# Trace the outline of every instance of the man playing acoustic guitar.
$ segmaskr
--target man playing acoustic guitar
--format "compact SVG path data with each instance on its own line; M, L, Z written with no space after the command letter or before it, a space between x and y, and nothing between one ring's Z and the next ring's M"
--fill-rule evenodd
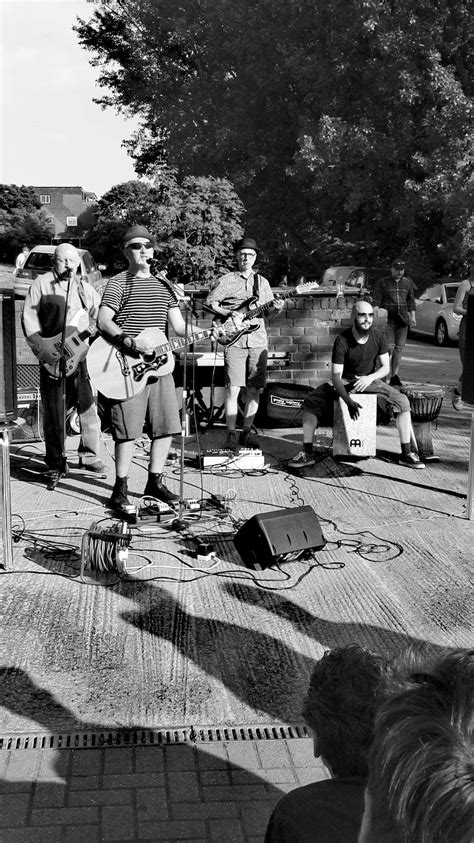
M207 297L206 303L220 319L234 320L237 333L242 328L242 335L225 348L224 354L225 376L225 407L227 430L227 438L224 445L226 449L235 451L240 447L259 447L258 438L250 433L258 407L260 390L265 387L267 370L268 338L263 318L259 317L246 322L241 321L251 313L246 307L248 301L254 299L257 306L269 303L277 311L281 310L284 301L274 297L267 279L252 270L257 257L257 246L252 238L244 238L236 244L238 270L222 276ZM238 397L240 388L246 386L246 397L242 432L237 442L236 425L238 409Z
M95 473L102 473L105 469L99 458L99 422L93 393L85 359L89 346L83 342L78 345L80 351L72 366L65 353L70 334L77 335L81 328L88 337L94 333L100 300L92 286L78 275L79 254L71 244L63 243L56 248L53 258L53 270L39 276L32 284L26 296L22 317L22 326L27 342L40 362L40 389L42 405L45 448L45 461L49 476L49 485L53 488L60 477L67 474L67 466L65 452L65 410L76 407L79 415L81 426L81 437L78 451L80 466ZM61 348L63 344L64 371L61 356Z
M110 279L104 292L99 312L98 325L109 344L104 373L107 378L107 358L110 365L110 373L118 358L128 370L133 367L133 354L153 356L156 352L156 328L164 334L169 323L179 337L185 336L186 326L175 295L164 279L150 273L150 266L153 256L154 240L146 228L136 224L126 231L123 242L123 250L129 265L128 269ZM116 480L110 500L111 508L125 514L131 509L128 497L128 475L134 451L135 440L142 435L144 423L151 440L148 480L143 494L168 503L180 499L163 483L163 470L173 436L180 433L181 426L174 382L171 372L164 367L162 375L158 367L136 391L111 402L112 431L115 444Z

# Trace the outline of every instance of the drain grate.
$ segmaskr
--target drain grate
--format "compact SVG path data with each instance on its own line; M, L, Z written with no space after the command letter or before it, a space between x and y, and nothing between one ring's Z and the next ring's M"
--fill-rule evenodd
M53 733L49 732L4 735L0 737L0 750L13 750L77 749L158 745L194 744L214 742L281 740L308 738L309 734L303 722L285 725L223 726L214 727L204 726L190 726L173 728L153 729L78 731Z

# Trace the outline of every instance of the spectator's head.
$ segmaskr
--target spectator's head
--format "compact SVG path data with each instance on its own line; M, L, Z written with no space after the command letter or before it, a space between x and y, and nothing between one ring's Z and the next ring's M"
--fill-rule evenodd
M252 238L245 237L236 243L235 248L239 271L243 272L251 270L256 260L258 251L256 243Z
M474 762L472 742L474 707L474 651L458 650L440 657L430 666L411 663L408 679L381 707L377 715L374 737L369 759L369 779L366 795L366 808L358 843L472 843L474 824Z
M325 653L313 670L303 709L303 716L313 736L315 757L321 757L333 776L366 776L368 768L368 753L372 738L375 715L385 692L389 674L389 667L386 659L354 644L334 649Z
M23 245L22 248L22 252L26 254L28 254L30 250L28 246L27 245Z
M401 258L395 258L391 264L391 273L393 278L398 279L404 276L405 268L405 261Z
M56 247L53 258L53 263L57 273L60 278L68 277L74 277L79 263L79 254L76 248L71 243L61 243Z

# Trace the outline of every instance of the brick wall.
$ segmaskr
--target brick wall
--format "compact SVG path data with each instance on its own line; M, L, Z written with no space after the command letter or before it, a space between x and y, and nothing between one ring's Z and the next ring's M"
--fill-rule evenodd
M286 303L282 312L267 322L269 338L269 351L288 353L290 362L282 367L272 366L268 379L274 381L291 381L314 386L329 378L330 372L331 351L335 338L341 330L351 324L351 308L357 292L350 296L336 302L335 295L325 295L318 293L293 299ZM16 300L16 344L17 364L35 364L37 361L26 342L21 329L20 319L23 302ZM210 326L211 316L203 312L200 301L196 300L196 309L199 327L206 328ZM386 310L376 309L375 325L383 325L386 321ZM204 342L199 348L204 351L208 348Z

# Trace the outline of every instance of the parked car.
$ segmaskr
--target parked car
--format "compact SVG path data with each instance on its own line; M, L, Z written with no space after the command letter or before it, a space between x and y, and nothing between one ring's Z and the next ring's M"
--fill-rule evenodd
M460 282L448 282L433 285L424 291L416 301L416 328L413 332L419 333L431 336L437 345L442 346L449 342L458 340L459 328L462 316L453 313L453 305Z
M32 248L23 267L15 272L14 285L14 292L16 297L21 298L25 297L31 284L38 276L51 270L54 253L56 246L52 245L40 245ZM90 252L82 249L78 249L80 261L77 272L96 289L99 294L103 292L104 284L102 274Z
M371 290L377 280L382 277L390 276L390 268L379 267L349 266L330 266L323 274L321 282L322 287L329 287L341 285L345 287L359 287L360 289Z

